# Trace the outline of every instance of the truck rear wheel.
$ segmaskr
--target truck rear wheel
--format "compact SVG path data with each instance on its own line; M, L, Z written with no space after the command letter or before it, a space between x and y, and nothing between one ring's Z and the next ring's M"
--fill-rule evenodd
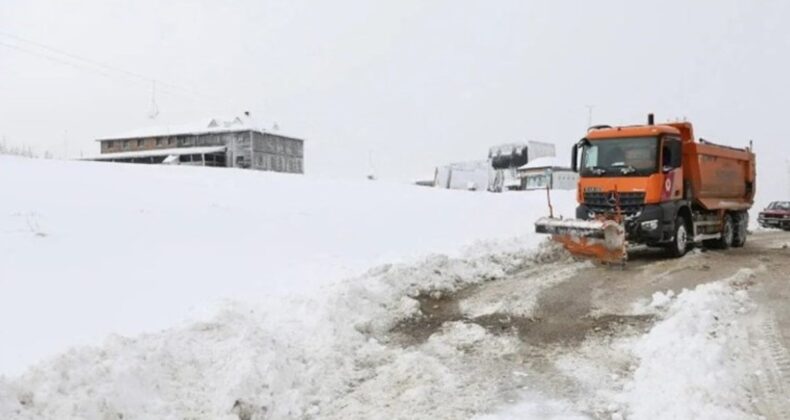
M678 258L686 254L688 247L688 228L685 220L683 216L678 216L675 222L675 227L673 240L667 245L667 251L671 257Z
M748 223L748 212L740 212L735 215L734 222L733 240L732 245L734 247L744 247L747 237Z
M705 245L712 248L721 249L726 249L730 248L733 244L735 226L734 225L732 216L729 214L725 214L723 222L723 229L720 238L716 239L709 240L704 242Z

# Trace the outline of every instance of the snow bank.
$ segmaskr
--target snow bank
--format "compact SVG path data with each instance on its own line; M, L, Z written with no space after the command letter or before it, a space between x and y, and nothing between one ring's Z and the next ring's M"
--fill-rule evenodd
M0 374L18 374L29 364L75 345L96 344L109 333L128 335L154 331L192 320L206 319L227 299L276 305L280 298L299 295L309 298L324 295L326 286L382 263L411 261L433 251L459 256L459 250L482 239L500 239L518 236L525 247L534 247L541 238L532 234L534 220L546 213L545 192L478 194L380 182L328 180L292 175L239 170L36 160L0 156L0 255L0 325L4 345L0 347ZM555 192L554 206L569 217L575 207L573 194Z
M710 419L734 419L751 418L753 412L749 398L749 382L758 365L749 342L748 333L750 326L744 315L755 309L742 287L754 273L748 269L742 269L732 278L719 282L701 285L692 291L683 291L670 303L671 295L654 295L653 302L658 307L667 306L666 317L635 343L632 351L640 361L631 381L625 386L624 402L633 419L679 418Z
M488 366L469 367L470 354L493 362L512 355L518 347L514 337L492 335L481 327L460 322L448 323L423 344L410 347L387 345L390 329L400 321L419 313L414 296L424 293L448 291L499 278L561 255L553 245L531 253L525 243L510 242L497 248L485 243L459 258L431 256L416 264L380 266L364 275L329 287L322 298L292 299L268 302L264 305L227 304L224 311L208 321L131 338L111 337L101 347L78 348L43 364L36 365L17 380L0 382L0 418L201 418L224 419L295 418L455 418L471 416L498 401L497 389L489 382L497 379Z

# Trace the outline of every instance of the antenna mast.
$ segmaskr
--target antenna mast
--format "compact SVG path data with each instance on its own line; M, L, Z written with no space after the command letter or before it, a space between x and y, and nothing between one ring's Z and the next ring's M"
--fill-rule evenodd
M151 110L148 115L149 119L155 119L159 115L159 111L158 106L156 100L156 81L152 79L152 89L151 106Z

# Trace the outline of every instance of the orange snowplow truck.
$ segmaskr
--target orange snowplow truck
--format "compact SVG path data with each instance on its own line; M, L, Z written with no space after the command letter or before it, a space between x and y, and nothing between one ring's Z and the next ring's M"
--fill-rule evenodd
M578 205L575 220L542 217L536 224L536 232L551 234L572 253L595 257L604 262L624 262L627 257L627 243L664 247L673 257L681 257L694 243L716 248L741 247L746 242L748 212L754 201L756 172L755 156L750 147L736 148L714 144L702 139L695 141L691 122L655 124L651 113L646 125L614 127L594 126L572 149L572 168L580 174L577 193Z

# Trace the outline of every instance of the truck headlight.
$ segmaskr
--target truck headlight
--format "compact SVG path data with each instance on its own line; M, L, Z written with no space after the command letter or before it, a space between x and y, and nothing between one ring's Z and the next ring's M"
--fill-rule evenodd
M659 221L657 220L651 220L647 221L641 222L641 227L643 230L652 231L657 229Z

